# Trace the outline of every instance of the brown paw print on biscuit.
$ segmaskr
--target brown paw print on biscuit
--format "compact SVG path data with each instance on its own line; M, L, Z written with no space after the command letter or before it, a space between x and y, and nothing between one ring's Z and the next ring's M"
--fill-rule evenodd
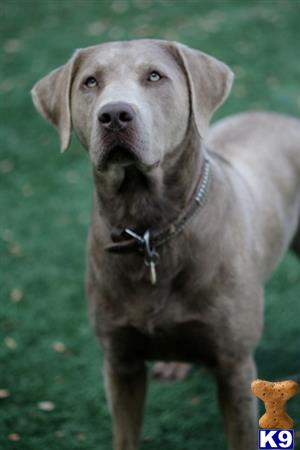
M251 384L251 388L253 393L264 402L266 411L264 415L259 420L259 427L266 429L288 429L293 428L293 421L286 412L286 402L297 393L299 387L297 383L291 380L276 382L272 382L256 379Z

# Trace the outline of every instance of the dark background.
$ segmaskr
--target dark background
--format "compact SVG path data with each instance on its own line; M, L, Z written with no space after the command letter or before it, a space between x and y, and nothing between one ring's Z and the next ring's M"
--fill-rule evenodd
M88 322L83 288L84 250L90 210L92 185L88 160L75 138L69 151L60 157L58 137L53 129L39 117L31 102L29 92L34 82L57 66L65 62L74 49L106 41L148 37L177 40L211 54L228 63L236 73L236 81L230 98L218 113L218 117L245 110L271 110L300 116L300 4L298 0L232 1L164 1L160 0L67 1L2 1L0 8L1 57L0 96L1 125L0 132L0 209L1 213L0 246L1 295L0 312L0 449L42 450L109 449L111 445L111 428L102 385L101 356ZM205 368L195 369L187 381L169 385L151 383L146 413L142 450L166 450L225 449L222 425L216 402L215 384ZM257 353L259 376L270 380L285 379L300 372L300 263L290 253L267 286L265 332ZM289 413L295 420L296 436L300 436L300 395L289 402Z

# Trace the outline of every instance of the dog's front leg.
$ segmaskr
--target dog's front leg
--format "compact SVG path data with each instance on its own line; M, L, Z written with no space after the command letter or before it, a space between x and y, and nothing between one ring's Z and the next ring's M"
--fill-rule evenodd
M123 369L114 364L112 364L106 359L104 367L106 391L112 417L113 424L114 446L114 450L137 450L139 446L139 441L142 425L146 392L147 378L145 365L142 363L135 367Z
M257 429L258 425L257 410L257 402L251 391L251 383L256 377L256 368L252 356L250 356L232 365L225 364L217 370L217 376L219 401L225 424L225 429L227 436L230 450L257 450Z

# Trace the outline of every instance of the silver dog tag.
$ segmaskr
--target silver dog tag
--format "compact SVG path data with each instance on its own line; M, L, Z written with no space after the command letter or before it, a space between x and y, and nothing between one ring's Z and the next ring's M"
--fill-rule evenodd
M157 281L156 266L154 262L152 261L151 260L149 264L150 272L150 280L152 285L155 285Z

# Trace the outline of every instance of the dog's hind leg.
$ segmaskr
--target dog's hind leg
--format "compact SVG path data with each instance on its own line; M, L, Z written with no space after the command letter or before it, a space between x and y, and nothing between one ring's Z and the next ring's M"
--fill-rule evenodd
M151 377L159 381L174 381L183 380L187 376L191 369L192 365L187 363L177 362L157 362L153 367L151 371Z
M297 231L291 245L291 249L300 259L300 219L299 222L298 229Z
M104 368L106 392L112 418L113 424L114 446L114 450L138 450L140 434L142 426L147 382L146 370L144 362L132 368L121 369L105 360Z

